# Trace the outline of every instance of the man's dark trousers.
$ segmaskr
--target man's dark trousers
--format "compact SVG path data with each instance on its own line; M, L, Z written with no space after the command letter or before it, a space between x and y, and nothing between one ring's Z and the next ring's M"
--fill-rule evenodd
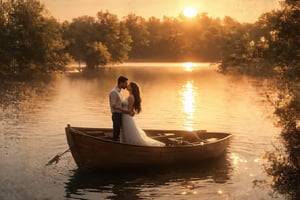
M113 128L113 139L114 141L118 141L119 139L120 131L122 123L122 113L119 113L115 112L112 114Z

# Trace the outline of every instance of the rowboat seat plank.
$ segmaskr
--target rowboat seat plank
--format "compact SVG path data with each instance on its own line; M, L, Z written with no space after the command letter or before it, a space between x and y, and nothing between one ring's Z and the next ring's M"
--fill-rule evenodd
M104 134L104 131L85 131L86 133L91 134Z

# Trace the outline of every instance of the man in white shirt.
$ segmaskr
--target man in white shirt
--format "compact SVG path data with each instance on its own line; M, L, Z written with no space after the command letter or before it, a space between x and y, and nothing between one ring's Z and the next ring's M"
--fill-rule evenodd
M114 141L118 141L119 139L120 131L122 124L122 112L119 110L115 108L117 107L121 107L122 105L122 98L121 89L126 89L128 84L128 78L127 78L123 76L118 77L117 86L113 88L109 94L109 99L110 107L112 115L113 127L113 139Z

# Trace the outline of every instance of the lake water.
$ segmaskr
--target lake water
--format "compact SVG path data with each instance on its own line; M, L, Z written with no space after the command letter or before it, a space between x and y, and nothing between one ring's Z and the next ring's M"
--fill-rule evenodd
M257 80L239 76L227 76L217 73L214 67L204 63L194 63L194 65L184 65L180 63L126 63L122 65L103 69L93 73L68 73L52 80L35 81L28 83L3 83L0 89L0 153L0 199L6 200L25 199L184 199L283 199L283 196L272 196L271 178L267 176L264 170L264 155L266 151L273 150L273 145L277 140L280 130L274 126L276 119L273 115L273 108L266 100L265 95L268 87L265 80ZM124 75L139 84L142 90L142 113L135 116L137 121L142 128L161 129L205 129L209 131L229 132L234 135L226 155L212 162L205 162L200 166L190 166L160 170L137 171L108 173L100 172L86 173L78 171L70 153L66 153L58 163L47 166L44 165L58 153L68 150L64 130L65 125L96 127L112 127L112 122L108 102L108 93L116 84L116 80L119 75ZM128 91L123 91L125 97Z

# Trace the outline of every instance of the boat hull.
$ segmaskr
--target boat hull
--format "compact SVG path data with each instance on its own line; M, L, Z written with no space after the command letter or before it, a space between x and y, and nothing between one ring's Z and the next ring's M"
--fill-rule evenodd
M217 140L210 142L198 141L196 137L193 141L183 145L179 144L178 145L170 144L164 147L156 147L132 145L112 141L106 135L112 131L111 129L83 128L77 128L69 126L65 128L68 143L73 157L79 169L118 169L142 167L161 167L179 165L199 162L203 160L220 156L224 154L231 138L231 134L221 133L211 133L211 135ZM155 133L157 138L165 135L156 135L161 132L166 133L172 131L159 130L150 130L147 132ZM182 137L183 131L173 131L172 130L174 138ZM104 132L101 137L94 134L88 134L88 132L95 133ZM192 136L188 131L184 131L186 135L190 134L188 137ZM205 138L210 134L205 131ZM181 134L177 136L177 132ZM198 136L202 136L200 132Z

